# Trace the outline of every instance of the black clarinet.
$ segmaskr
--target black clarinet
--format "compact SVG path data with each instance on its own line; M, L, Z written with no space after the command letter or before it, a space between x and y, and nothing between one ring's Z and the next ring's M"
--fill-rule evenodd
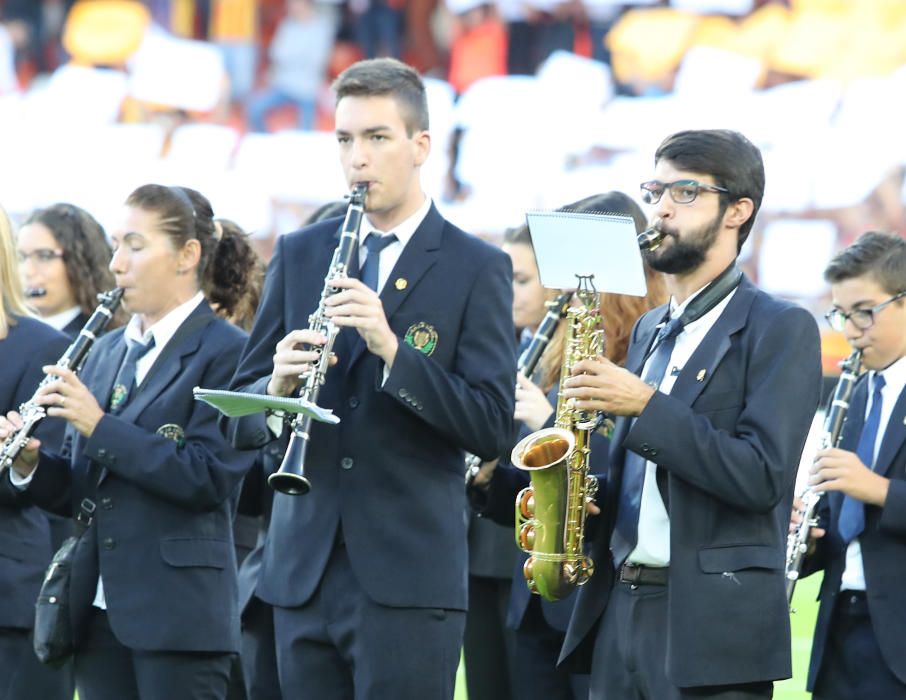
M332 349L340 329L326 316L326 300L338 291L332 284L334 280L347 277L352 257L357 250L358 234L364 214L365 199L367 192L367 184L356 183L353 187L339 242L336 248L325 279L321 297L317 310L309 316L309 329L314 330L325 336L327 340L321 348L319 358L303 378L305 382L298 396L316 405L321 385L325 382ZM277 491L289 495L305 495L311 490L311 483L304 473L304 462L310 438L311 417L302 413L297 413L291 423L291 435L280 469L268 477L268 484Z
M107 326L123 296L123 290L118 287L108 292L98 294L99 304L73 342L57 362L55 366L70 369L78 373L97 338ZM0 472L11 467L32 436L37 425L46 415L45 407L35 402L39 390L57 379L56 375L47 375L41 382L31 399L20 406L19 412L23 420L23 426L6 439L0 449Z
M561 294L555 299L546 303L547 311L531 340L520 356L517 363L517 373L527 377L531 377L546 349L559 323L566 315L573 292L569 291ZM465 478L467 486L473 481L479 470L482 460L477 455L470 454L466 455L466 471Z
M861 368L861 350L857 350L841 363L842 370L826 415L819 444L819 450L838 446L849 407L850 398ZM786 588L788 605L792 600L793 596L811 540L810 529L817 526L817 507L823 493L807 488L800 498L803 502L803 508L800 512L802 519L797 528L788 535L786 559Z

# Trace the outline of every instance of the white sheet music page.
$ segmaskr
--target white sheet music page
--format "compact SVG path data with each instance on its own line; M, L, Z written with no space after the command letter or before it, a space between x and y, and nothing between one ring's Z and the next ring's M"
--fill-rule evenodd
M577 287L577 275L590 276L596 291L641 296L646 294L646 281L634 222L631 217L613 214L551 211L531 211L526 214L542 285L552 289L573 289Z

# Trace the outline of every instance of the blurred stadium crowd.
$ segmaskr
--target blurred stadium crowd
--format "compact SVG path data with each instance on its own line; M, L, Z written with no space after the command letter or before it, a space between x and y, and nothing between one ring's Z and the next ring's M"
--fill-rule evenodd
M187 185L208 193L218 216L231 218L253 233L265 258L275 236L293 229L318 205L341 198L346 189L335 156L330 81L358 58L394 54L428 75L433 151L423 171L424 186L446 216L470 232L493 238L523 220L525 210L554 208L594 193L618 188L636 197L639 182L651 176L650 154L665 135L684 128L733 128L745 134L764 152L768 185L761 215L744 252L747 271L765 290L793 298L819 313L828 301L820 272L833 254L865 230L906 231L904 175L906 132L899 123L906 90L906 4L900 0L680 0L626 3L603 0L231 0L48 0L0 2L0 142L6 158L0 173L0 199L12 216L19 219L35 208L64 200L86 208L105 224L114 219L126 194L145 182ZM846 353L829 335L828 357Z

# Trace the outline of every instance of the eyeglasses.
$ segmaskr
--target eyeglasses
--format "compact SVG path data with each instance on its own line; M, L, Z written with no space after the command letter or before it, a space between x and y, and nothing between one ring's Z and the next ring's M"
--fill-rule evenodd
M20 264L24 264L28 259L33 259L36 264L41 265L46 265L57 259L62 259L64 256L64 251L57 249L40 248L28 253L20 251L17 252L17 257Z
M677 204L687 204L693 202L701 191L729 193L728 189L719 186L701 183L695 180L686 179L667 183L656 180L647 181L640 185L642 200L647 204L653 205L659 202L665 190L669 190L671 198Z
M866 330L872 327L875 319L875 315L885 307L897 300L906 297L906 291L902 291L887 300L867 309L857 309L847 313L837 308L833 308L826 312L825 318L832 329L839 331L843 331L847 321L851 321L856 328L860 330Z

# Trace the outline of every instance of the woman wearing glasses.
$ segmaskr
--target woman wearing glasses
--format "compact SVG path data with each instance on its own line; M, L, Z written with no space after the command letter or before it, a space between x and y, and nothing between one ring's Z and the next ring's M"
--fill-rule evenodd
M51 700L72 700L72 686L65 671L58 672L40 664L32 650L30 633L34 620L34 606L43 576L52 556L51 536L47 517L20 494L0 488L0 633L0 698L7 700L28 700L32 698L47 698ZM63 355L69 343L67 337L32 316L27 306L20 279L11 227L5 212L0 208L0 351L0 412L15 410L33 395L43 378L42 365L53 364ZM57 418L40 423L36 434L46 444L58 448L62 439L64 423ZM0 471L0 478L6 481L7 476Z
M114 285L113 275L108 268L111 252L103 228L88 212L71 204L60 203L34 211L20 228L17 237L17 252L22 279L29 305L36 310L42 320L71 337L77 335L98 303L96 294L112 289ZM123 313L118 313L108 326L108 331L124 323Z
M216 315L202 294L210 279L235 265L234 249L218 237L210 204L198 191L147 184L129 195L120 225L112 234L114 252L110 265L117 286L124 290L123 303L132 316L126 327L104 335L97 343L79 377L66 370L54 371L59 378L41 390L38 401L69 423L70 457L59 456L33 442L16 463L9 480L43 508L71 515L72 505L90 497L97 509L72 567L71 614L78 638L74 662L80 700L225 698L232 659L239 647L236 564L232 535L232 499L255 454L236 452L219 433L217 411L193 399L192 387L224 388L229 382L245 339L244 333ZM1 438L19 417L12 413L0 423ZM236 286L232 294L244 294L244 287Z

